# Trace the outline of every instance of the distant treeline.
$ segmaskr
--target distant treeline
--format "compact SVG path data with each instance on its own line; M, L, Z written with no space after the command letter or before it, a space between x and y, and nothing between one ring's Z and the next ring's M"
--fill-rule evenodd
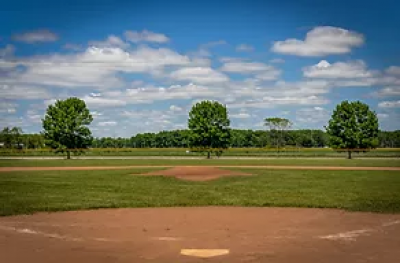
M283 147L287 146L298 147L327 147L329 138L323 130L290 130L281 132L279 131L253 130L247 130L231 129L231 143L230 147L236 148L251 147ZM130 138L113 138L109 137L95 138L92 145L93 148L121 148L125 147L134 148L189 148L189 130L175 130L173 131L164 131L157 133L148 133L138 134ZM400 147L400 130L395 131L381 131L379 135L380 144L379 147L387 148Z
M247 130L231 129L231 143L230 147L236 148L255 147L327 147L329 138L323 130L312 130L308 129L298 130L277 131L255 130ZM115 138L109 137L93 138L92 148L189 148L189 130L174 130L172 131L163 131L156 133L146 133L138 134L129 138ZM43 135L39 134L24 134L20 128L17 127L13 128L4 128L0 133L0 147L7 148L24 148L33 149L45 147ZM386 148L400 148L400 130L395 131L381 131L379 134L379 147Z

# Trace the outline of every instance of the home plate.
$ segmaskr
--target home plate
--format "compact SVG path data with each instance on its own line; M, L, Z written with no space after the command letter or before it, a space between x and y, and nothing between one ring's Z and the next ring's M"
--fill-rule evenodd
M227 249L181 249L181 253L182 255L191 256L197 257L206 258L212 257L225 255L229 254L229 250Z

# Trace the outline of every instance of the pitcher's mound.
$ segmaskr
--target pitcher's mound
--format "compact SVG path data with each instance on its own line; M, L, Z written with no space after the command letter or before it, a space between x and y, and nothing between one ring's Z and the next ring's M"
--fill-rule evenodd
M220 177L239 176L247 176L252 175L246 173L235 171L225 170L214 167L196 166L181 166L175 167L170 169L150 172L140 175L148 175L169 176L176 177L176 178L194 181L203 181L215 179Z

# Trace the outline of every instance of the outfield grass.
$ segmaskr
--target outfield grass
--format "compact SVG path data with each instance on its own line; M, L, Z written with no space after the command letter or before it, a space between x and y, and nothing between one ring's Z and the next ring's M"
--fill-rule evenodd
M294 157L346 157L348 152L338 152L328 148L301 148L289 147L287 148L283 148L278 151L276 148L231 148L225 151L223 155L226 156L256 156L275 157L279 156ZM188 148L94 148L85 151L84 156L206 156L206 153L193 152L187 153ZM22 150L10 149L0 149L0 156L61 156L64 154L55 154L51 149L26 149ZM379 148L367 152L353 153L354 157L400 157L400 148Z
M84 159L62 160L0 160L0 167L28 167L32 166L34 167L69 166L119 166L142 165L156 165L160 166L165 165L211 165L215 166L222 165L298 165L321 166L342 166L387 167L400 167L400 159L354 159L350 160L346 159L288 159L283 159L218 159L213 159L209 160L203 159L129 159L131 160L116 159L110 160L104 159L82 160Z
M33 212L125 207L158 207L181 206L263 206L296 207L337 208L356 211L367 211L391 213L400 213L400 176L398 172L385 171L276 171L241 169L256 176L223 178L214 181L202 182L190 182L177 179L158 176L135 176L130 174L144 172L144 170L132 170L104 171L56 171L14 172L0 173L0 216L33 213Z

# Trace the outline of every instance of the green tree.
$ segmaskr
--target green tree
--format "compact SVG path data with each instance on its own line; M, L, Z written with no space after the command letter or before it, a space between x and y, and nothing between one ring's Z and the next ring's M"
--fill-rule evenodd
M335 110L334 110L330 121L327 128L327 133L329 136L329 146L335 149L345 149L348 153L348 159L352 158L352 152L366 151L372 148L376 148L379 144L378 135L379 130L378 119L376 113L370 110L368 105L359 101L351 102L346 100L337 105Z
M279 152L280 146L283 146L283 131L291 127L293 125L292 124L288 119L276 117L272 117L274 118L266 118L264 121L265 126L269 127L270 129L270 134L272 138L273 136L277 146ZM273 140L271 137L271 141L273 141Z
M207 152L207 158L209 159L212 152L216 152L217 156L221 155L224 149L227 149L230 144L230 137L231 137L229 125L230 125L230 121L228 117L228 113L226 107L215 101L210 101L206 100L198 103L193 106L189 114L188 126L191 132L190 137L190 147L202 152Z
M79 153L84 149L91 145L93 139L90 130L87 126L92 122L93 118L88 109L84 101L78 98L72 97L65 100L57 100L54 105L49 105L47 109L45 117L42 121L44 132L45 144L58 152L67 153L67 159L70 159L70 153L72 149L75 153Z

